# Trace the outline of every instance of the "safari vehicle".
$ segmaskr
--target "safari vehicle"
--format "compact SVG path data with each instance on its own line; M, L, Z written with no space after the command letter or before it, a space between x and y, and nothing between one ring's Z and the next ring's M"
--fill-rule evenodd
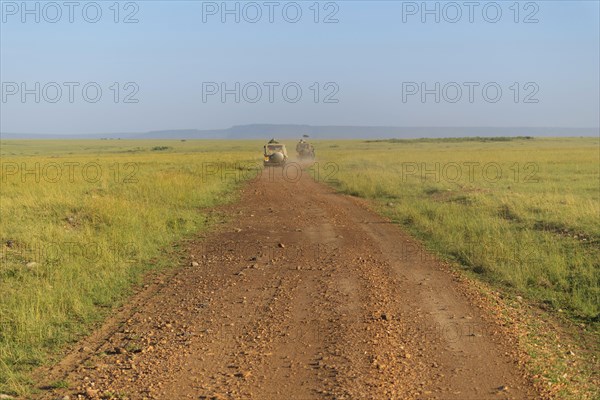
M273 139L271 139L264 147L264 160L263 162L264 166L284 166L288 159L287 151L285 145L280 143Z
M298 158L302 160L310 159L314 160L315 156L315 154L314 147L303 139L302 138L296 146L296 150L298 154Z

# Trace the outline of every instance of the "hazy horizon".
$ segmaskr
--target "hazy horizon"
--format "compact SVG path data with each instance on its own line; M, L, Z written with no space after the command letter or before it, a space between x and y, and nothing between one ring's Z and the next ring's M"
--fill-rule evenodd
M600 137L600 128L536 127L409 127L373 126L348 126L334 125L318 126L303 124L247 124L232 126L227 128L210 130L184 129L153 130L144 132L100 132L83 134L79 133L60 134L25 132L21 133L11 132L0 132L0 139L8 140L15 139L80 139L84 138L97 139L216 139L236 140L245 139L263 139L271 136L286 139L298 137L307 134L313 139L370 139L377 138L384 139L395 138L402 139L435 138L482 137L513 137L522 136L543 138L548 137Z

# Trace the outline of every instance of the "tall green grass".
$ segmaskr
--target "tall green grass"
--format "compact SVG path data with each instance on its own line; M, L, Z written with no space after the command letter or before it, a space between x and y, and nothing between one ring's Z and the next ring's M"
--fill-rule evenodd
M336 163L339 169L335 185L340 192L375 200L382 212L420 238L432 249L484 279L515 291L556 310L566 311L574 318L588 322L598 322L600 315L600 200L599 139L523 139L508 141L400 141L331 143L325 141L317 148L321 159Z
M123 298L146 271L159 267L155 261L162 251L184 237L206 228L211 222L205 209L231 200L237 185L257 172L242 170L261 161L261 144L252 142L227 143L202 141L177 142L173 141L140 142L124 141L7 141L1 143L2 159L2 175L0 179L0 392L25 393L28 389L27 371L45 362L66 343L75 339ZM227 163L228 175L220 174L225 170L222 163Z

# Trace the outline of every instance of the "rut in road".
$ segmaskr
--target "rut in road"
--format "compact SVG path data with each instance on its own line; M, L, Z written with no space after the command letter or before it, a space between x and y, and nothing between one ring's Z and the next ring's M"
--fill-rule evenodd
M275 170L244 186L240 202L220 209L230 215L230 221L191 245L187 265L134 298L128 305L45 376L45 381L60 378L70 382L70 388L44 394L50 398L69 393L87 398L116 395L133 399L153 398L160 399L410 399L414 398L465 399L539 398L494 323L470 300L452 274L394 225L368 210L359 200L337 194L305 175L296 183L284 179Z

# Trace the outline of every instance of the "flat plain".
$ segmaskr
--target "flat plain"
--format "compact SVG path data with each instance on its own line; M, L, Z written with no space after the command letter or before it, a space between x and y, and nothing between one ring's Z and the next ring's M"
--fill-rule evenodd
M357 396L371 386L387 397L483 396L593 398L597 385L600 254L599 141L591 138L519 139L348 141L316 141L317 161L311 165L292 162L284 169L262 171L260 155L262 143L255 141L3 141L0 209L2 248L0 274L0 392L32 396L61 390L87 396L142 398L176 393L190 395L253 396L278 398L277 386L259 386L262 375L280 374L284 365L268 371L258 358L222 382L209 377L227 370L204 371L206 361L198 357L204 346L224 345L233 361L249 340L246 330L226 336L223 321L237 314L254 334L281 345L270 352L305 366L321 362L317 369L296 373L285 394L300 389L306 398ZM165 331L178 324L196 325L201 319L217 344L191 340L190 370L183 382L139 394L148 387L91 389L82 379L81 366L107 364L115 349L143 350L151 345L122 341L121 330ZM206 296L219 298L201 315L187 313L179 319L148 328L141 315L125 311L155 273L176 277L162 280L165 287L150 296L148 314L164 319L175 311L176 305L158 306L187 276L203 289L185 299L184 308ZM477 355L462 342L449 344L447 334L421 343L409 340L416 330L424 338L432 326L449 327L454 318L476 318L484 328L481 333L471 332L490 353ZM274 333L288 335L301 327L310 332L319 351L300 351L297 341L278 342ZM133 325L102 337L97 347L76 345L109 324L126 325L132 319ZM508 358L491 368L487 379L476 382L476 370L495 353ZM332 333L333 324L344 322L356 335L349 344ZM232 249L231 260L219 244L234 241L235 234L254 246ZM88 347L86 358L69 356L68 368L52 368L74 350ZM249 290L259 308L250 313L243 307L244 291ZM424 311L413 314L405 306L425 296ZM372 328L386 345L380 351L365 333ZM462 371L450 371L459 351L465 352ZM328 309L330 314L307 320L307 311ZM383 382L401 370L407 373L406 381ZM422 386L407 371L422 371L425 378ZM40 382L39 370L45 370L52 381ZM519 364L516 376L502 365ZM219 258L217 270L203 256ZM277 250L297 248L297 253L277 254ZM435 347L449 352L435 359ZM373 242L359 251L364 236ZM352 390L352 377L364 377ZM140 385L148 380L141 369ZM227 273L235 273L239 281L232 281ZM259 291L263 284L275 291Z

